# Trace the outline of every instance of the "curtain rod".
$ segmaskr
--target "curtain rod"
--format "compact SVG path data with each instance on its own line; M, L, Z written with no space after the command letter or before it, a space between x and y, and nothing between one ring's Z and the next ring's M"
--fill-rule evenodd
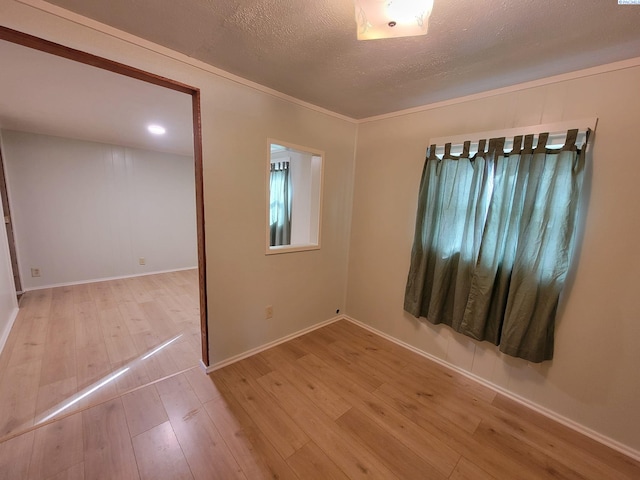
M597 117L585 119L543 124L506 129L435 138L430 139L428 146L436 144L436 155L440 156L444 154L444 145L451 142L451 153L455 155L462 153L464 141L471 141L471 153L477 153L478 140L505 137L505 150L511 150L513 138L519 135L523 135L535 134L536 140L539 133L549 132L549 138L547 143L548 147L561 146L564 144L566 134L569 129L578 129L579 133L576 144L581 145L586 140L586 133L589 128L593 134L597 125Z

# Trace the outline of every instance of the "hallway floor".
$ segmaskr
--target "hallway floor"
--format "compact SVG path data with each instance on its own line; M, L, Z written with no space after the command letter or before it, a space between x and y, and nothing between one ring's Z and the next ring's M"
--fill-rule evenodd
M200 327L197 270L182 271L27 292L21 300L21 308L0 359L0 439L79 408L86 408L145 384L190 368L198 364L200 357Z

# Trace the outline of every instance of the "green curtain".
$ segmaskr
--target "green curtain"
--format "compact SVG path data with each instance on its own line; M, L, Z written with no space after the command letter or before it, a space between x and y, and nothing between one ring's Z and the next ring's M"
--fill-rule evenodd
M468 141L461 156L451 155L449 144L442 159L435 156L435 145L431 147L424 168L420 186L415 235L405 296L404 309L435 324L443 323L468 336L496 344L504 353L538 363L553 357L555 314L569 264L584 169L584 148L576 148L577 130L570 130L563 149L546 148L548 134L541 134L534 149L534 135L514 139L513 151L504 153L505 138L489 140L480 142L478 153L470 159Z
M276 163L272 163L270 169L270 246L290 245L291 241L291 198L290 175L289 162L280 162Z

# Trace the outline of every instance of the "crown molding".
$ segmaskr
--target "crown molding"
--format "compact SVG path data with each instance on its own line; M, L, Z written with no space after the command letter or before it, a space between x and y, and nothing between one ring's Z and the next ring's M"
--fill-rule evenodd
M357 120L359 124L377 121L421 112L444 107L482 99L505 94L539 87L571 80L594 76L615 71L627 69L640 66L640 56L629 59L615 62L557 75L504 87L433 103L361 119Z

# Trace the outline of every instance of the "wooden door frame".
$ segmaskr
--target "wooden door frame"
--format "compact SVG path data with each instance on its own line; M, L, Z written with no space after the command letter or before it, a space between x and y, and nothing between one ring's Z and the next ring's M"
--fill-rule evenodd
M11 264L14 281L14 285L18 299L18 302L22 293L22 282L20 276L17 260L17 256L15 244L15 238L12 217L8 197L4 164L1 148L0 149L0 197L2 200L2 212L5 224Z
M61 57L132 78L176 91L191 95L192 99L195 176L198 263L201 343L203 365L209 367L209 348L208 343L206 261L204 217L203 176L202 141L201 124L200 89L117 62L59 44L25 33L2 26L0 26L0 39Z

